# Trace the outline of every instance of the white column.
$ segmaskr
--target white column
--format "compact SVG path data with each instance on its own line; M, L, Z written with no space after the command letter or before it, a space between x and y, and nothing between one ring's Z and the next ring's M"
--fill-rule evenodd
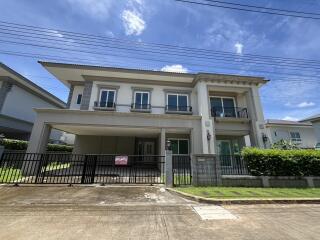
M166 129L162 128L161 127L160 142L160 154L161 156L165 156L166 138Z
M47 145L49 138L51 130L51 126L37 119L34 124L31 135L29 141L28 147L27 149L27 153L44 153L46 150Z
M207 86L204 82L199 81L197 84L198 105L199 113L200 117L201 115L201 121L202 143L202 153L205 154L214 154L215 152L215 147L214 140L215 138L213 130L213 122L210 116L209 98ZM208 140L208 139L208 135L210 135L212 139Z
M265 128L264 118L262 106L261 101L260 103L259 91L258 87L252 87L247 93L247 98L248 110L251 121L252 126L251 127L251 131L250 136L252 145L257 147L264 148L264 145L262 137L262 133L266 133Z

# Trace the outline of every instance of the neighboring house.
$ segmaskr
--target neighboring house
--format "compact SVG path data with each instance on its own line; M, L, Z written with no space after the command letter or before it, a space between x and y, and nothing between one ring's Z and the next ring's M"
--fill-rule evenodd
M314 148L316 141L315 133L311 123L307 122L289 121L283 120L268 119L266 122L266 126L267 134L268 138L267 147L269 147L273 144L281 140L286 140L296 144L302 148Z
M115 154L164 155L166 141L171 140L173 154L179 154L183 155L216 153L227 155L239 152L243 146L248 145L263 147L264 118L259 95L259 87L266 83L265 79L258 77L253 77L203 73L195 74L140 70L46 62L39 62L53 75L71 89L66 109L36 109L37 115L36 126L33 130L30 141L28 152L43 152L51 128L59 129L76 135L74 153L81 154L91 153L100 154Z
M36 116L36 114L33 108L41 108L62 109L66 107L66 104L62 101L48 92L38 86L29 80L2 63L0 63L0 133L4 134L6 138L25 140L29 139ZM60 141L62 134L62 132L54 130L51 134L50 139L53 141Z
M312 126L313 126L317 141L317 143L320 143L320 114L319 114L312 116L305 119L301 120L301 122L311 122Z

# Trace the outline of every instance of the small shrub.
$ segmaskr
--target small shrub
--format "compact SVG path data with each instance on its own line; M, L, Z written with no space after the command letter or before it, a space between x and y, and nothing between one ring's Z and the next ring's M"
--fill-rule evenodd
M3 145L4 145L6 150L27 150L28 144L28 142L27 141L8 139L4 139L3 141ZM48 144L47 147L47 151L52 152L72 152L73 148L72 146L57 144Z
M261 176L259 175L270 176L320 176L320 152L313 150L291 150L269 149L246 148L242 150L242 155L244 159L247 164L249 171L252 175Z
M57 144L48 144L47 149L47 151L62 152L71 152L73 151L73 147L72 146Z
M28 146L28 142L26 141L20 140L8 139L4 139L3 142L3 144L6 150L26 150Z

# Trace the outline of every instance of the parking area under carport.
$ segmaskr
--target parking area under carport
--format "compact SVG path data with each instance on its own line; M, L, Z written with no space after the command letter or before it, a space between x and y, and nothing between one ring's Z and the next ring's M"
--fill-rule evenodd
M228 211L234 218L219 220L202 220L194 209L207 206L183 199L168 192L160 186L113 186L103 187L92 185L75 187L42 185L30 186L17 187L7 186L0 186L0 239L21 239L25 240L44 239L174 239L270 239L317 239L320 235L320 205L235 205L223 206L223 211ZM222 212L220 207L212 214L218 214Z

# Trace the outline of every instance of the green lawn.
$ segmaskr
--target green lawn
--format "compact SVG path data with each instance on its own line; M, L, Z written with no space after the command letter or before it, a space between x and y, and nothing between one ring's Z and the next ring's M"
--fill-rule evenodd
M70 167L70 163L60 164L62 163L53 162L51 163L45 167L45 170L43 167L42 172L47 171L59 170L60 169L68 168Z
M9 182L15 181L21 179L23 177L20 169L8 168L0 168L0 183Z
M233 187L180 187L175 189L182 192L198 196L203 197L215 199L226 199L249 198L259 198L263 199L268 198L320 198L320 188L304 188L306 189L298 188L255 188Z

